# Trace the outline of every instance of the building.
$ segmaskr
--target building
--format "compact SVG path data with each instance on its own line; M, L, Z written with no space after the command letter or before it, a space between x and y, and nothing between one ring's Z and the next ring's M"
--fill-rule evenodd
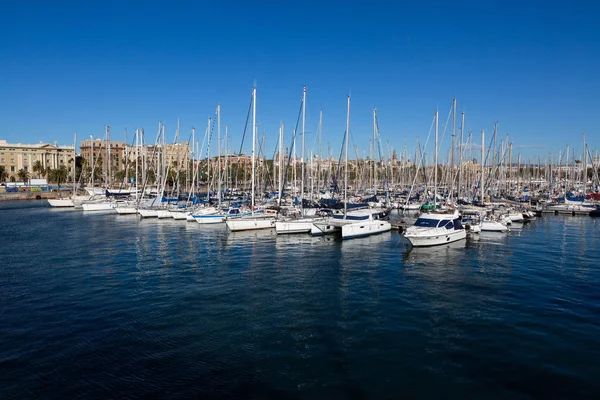
M44 175L33 170L38 161L44 170L51 169L56 169L62 166L66 167L70 174L73 170L75 157L75 146L59 146L56 142L53 144L46 144L42 142L38 144L11 144L6 142L6 140L0 140L0 166L4 166L8 176L7 180L12 181L18 180L18 171L22 169L28 172L31 177L35 177L39 174Z
M84 166L88 168L93 168L96 173L101 172L101 180L111 182L115 181L115 174L125 169L126 162L125 151L126 146L124 142L108 141L101 139L90 139L81 142L80 146L82 159ZM105 161L110 158L110 162Z

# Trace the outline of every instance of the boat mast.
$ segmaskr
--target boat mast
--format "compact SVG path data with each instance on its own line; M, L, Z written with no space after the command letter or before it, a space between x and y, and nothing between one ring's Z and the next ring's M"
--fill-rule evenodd
M484 175L485 161L484 154L485 148L484 131L482 128L481 135L482 139L481 154L481 181L480 185L481 195L481 202L483 205L484 199Z
M452 133L451 154L450 171L451 171L450 175L451 179L450 190L450 197L453 197L454 191L454 165L455 165L454 161L455 143L456 121L456 106L457 102L455 97L453 100L453 114Z
M306 109L306 85L303 89L302 112L302 139L301 162L301 188L300 201L301 215L304 215L303 205L304 195L304 188L305 166L305 131Z
M253 134L252 139L252 146L251 161L252 165L251 178L251 209L252 215L254 214L255 196L255 155L256 133L256 87L254 85L252 95L253 114L252 131Z
M438 170L437 166L438 162L438 115L440 111L436 110L435 117L435 141L434 164L434 186L433 190L434 198L434 211L437 207L437 194L438 174Z
M347 202L348 196L347 198L348 180L348 147L349 137L350 115L350 96L348 96L347 101L347 114L346 127L345 150L345 170L344 205L344 220L347 215Z
M217 144L218 154L218 166L217 170L218 182L218 205L221 209L221 146L220 148L221 140L221 132L220 109L220 104L217 104L217 120L218 140Z
M73 163L72 167L73 169L73 180L72 185L73 183L72 195L72 197L73 199L76 193L75 183L76 179L76 151L75 153L76 147L76 139L77 135L75 131L74 136L74 146Z
M135 161L135 183L136 193L135 198L137 203L139 199L138 184L139 159L139 129L136 129L135 136L136 136L136 140Z
M109 182L110 170L110 128L107 124L105 129L106 149L105 171L106 174L105 177L105 188L108 189L110 181Z
M463 154L464 148L463 144L464 140L464 124L465 114L463 111L461 114L460 143L459 152L459 164L460 162L459 168L458 189L457 188L458 196L460 198L462 186L463 174Z
M210 129L211 123L211 119L210 117L208 118L206 134L207 136L207 201L210 206L210 174L211 170L210 155L210 144L211 134Z
M281 206L281 199L283 187L283 153L284 149L283 140L284 130L284 126L283 122L280 123L279 136L279 173L278 196L278 206Z
M317 194L320 190L320 184L322 164L322 140L321 142L322 134L322 110L320 110L319 123L319 156L317 168Z
M373 109L373 142L372 146L373 156L372 160L373 164L373 178L372 187L376 196L377 194L377 155L376 144L377 138L376 115L376 109Z

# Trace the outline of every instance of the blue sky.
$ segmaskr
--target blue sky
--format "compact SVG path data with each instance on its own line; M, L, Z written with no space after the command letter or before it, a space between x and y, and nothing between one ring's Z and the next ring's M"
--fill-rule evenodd
M440 109L440 133L454 97L458 99L458 112L466 111L466 130L474 132L474 142L479 143L481 128L490 139L494 123L498 120L500 139L508 134L516 155L547 158L549 152L557 153L568 144L581 152L583 132L593 149L598 147L597 116L600 105L600 33L596 19L600 9L594 2L488 1L478 2L254 1L174 2L130 1L14 1L4 1L0 6L3 23L0 27L0 139L24 143L47 142L72 143L74 131L80 139L103 136L105 124L111 126L112 138L123 140L123 129L127 126L130 142L135 128L144 128L150 141L154 140L159 120L165 123L169 141L174 139L177 118L181 118L182 136L186 140L192 127L202 134L219 101L222 109L222 124L229 126L231 148L239 148L253 81L257 83L259 133L267 132L267 154L273 154L280 121L285 122L287 147L295 124L304 84L308 87L306 143L313 145L320 109L324 113L323 148L331 145L337 157L344 132L347 94L352 98L351 124L352 140L362 157L368 151L372 130L372 108L377 108L381 140L401 153L405 142L412 155L417 138L424 144L436 108ZM441 147L447 150L450 137L447 133Z

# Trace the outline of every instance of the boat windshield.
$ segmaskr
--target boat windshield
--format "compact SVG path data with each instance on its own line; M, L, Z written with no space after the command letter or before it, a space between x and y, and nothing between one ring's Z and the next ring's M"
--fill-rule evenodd
M431 227L433 228L437 227L439 220L435 219L419 218L415 222L414 226L421 227Z

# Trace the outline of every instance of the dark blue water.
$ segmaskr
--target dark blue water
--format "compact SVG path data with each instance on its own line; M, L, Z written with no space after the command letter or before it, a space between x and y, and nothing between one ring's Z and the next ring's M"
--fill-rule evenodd
M0 399L52 398L358 398L598 398L600 390L600 221L587 217L546 216L506 235L488 235L447 247L411 250L397 233L347 241L300 236L278 237L272 232L228 234L225 227L209 227L177 221L139 220L136 216L88 215L78 211L49 209L33 203L0 203Z

